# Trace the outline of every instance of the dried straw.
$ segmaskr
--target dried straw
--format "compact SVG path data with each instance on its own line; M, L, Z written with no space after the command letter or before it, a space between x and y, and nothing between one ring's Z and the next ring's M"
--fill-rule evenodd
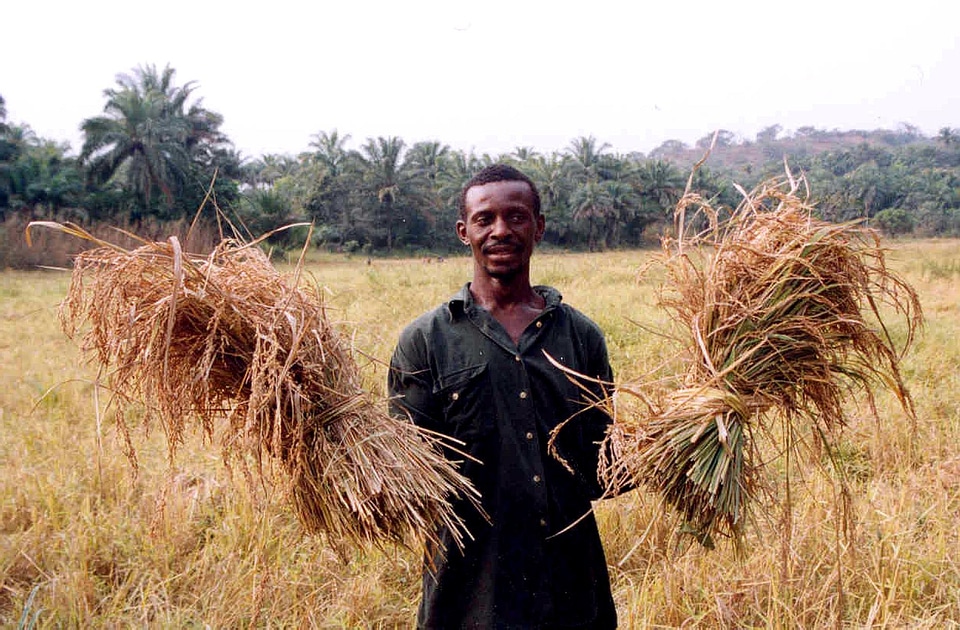
M767 181L748 194L728 218L722 220L708 202L689 192L677 205L677 238L664 241L663 260L669 277L659 300L683 331L685 369L671 390L659 382L626 384L619 391L640 396L646 409L642 417L617 417L609 437L612 455L601 466L601 475L611 490L645 483L674 507L685 522L682 529L710 546L715 535L731 536L739 549L751 499L755 499L761 462L756 445L761 436L774 439L780 456L791 457L810 433L831 454L846 422L844 402L850 391L866 392L872 408L876 388L889 388L912 418L914 408L897 366L902 352L909 346L922 319L917 293L888 269L876 234L856 223L832 224L815 219L806 195L800 195L802 182L788 177ZM899 352L881 316L888 307L907 323ZM689 235L690 223L707 221L705 232Z
M84 322L90 323L81 347L110 369L121 430L130 445L123 412L133 403L142 403L163 424L171 459L194 421L211 438L222 423L221 442L228 463L252 454L262 475L264 461L278 463L288 482L292 503L306 531L358 543L409 542L408 536L432 538L435 525L444 523L458 538L467 532L449 504L457 496L476 502L476 491L441 454L439 438L388 414L386 403L365 391L349 342L332 326L318 290L298 288L300 267L291 279L280 274L257 247L226 239L207 257L185 254L175 236L164 242L149 242L129 251L104 243L77 256L69 292L61 306L62 329L72 337ZM85 238L93 238L75 226L48 225Z

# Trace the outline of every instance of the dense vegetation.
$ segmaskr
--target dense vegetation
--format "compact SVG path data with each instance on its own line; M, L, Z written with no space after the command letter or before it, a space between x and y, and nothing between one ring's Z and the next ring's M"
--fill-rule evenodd
M399 136L368 138L352 149L351 136L335 130L317 132L300 155L241 156L220 128L224 117L203 107L192 82L176 86L173 69L146 66L118 76L115 86L104 91L104 112L82 121L83 145L76 156L66 144L36 136L27 124L10 122L0 95L0 220L7 228L0 233L4 245L19 237L27 219L55 219L127 226L190 219L214 182L213 199L231 222L254 235L297 220L314 222L316 244L335 250L444 252L457 247L452 230L461 183L486 164L506 160L516 163L540 184L548 220L547 243L566 248L592 250L636 246L658 231L685 186L691 169L711 143L712 132L691 147L671 139L647 154L620 154L591 136L572 139L566 150L545 155L527 146L504 155L464 153L436 140L409 144ZM793 171L806 173L821 215L829 220L869 219L889 234L960 235L960 130L946 127L931 139L906 123L894 131L825 131L806 126L786 135L774 124L747 141L721 129L709 160L696 174L694 187L722 203L735 204L739 197L734 182L748 189L765 177L783 173L785 159ZM289 232L274 239L281 246L302 242L303 233ZM9 256L0 266L17 265Z

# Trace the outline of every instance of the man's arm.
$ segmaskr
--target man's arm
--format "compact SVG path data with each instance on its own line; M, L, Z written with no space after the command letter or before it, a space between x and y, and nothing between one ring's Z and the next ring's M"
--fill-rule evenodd
M424 344L417 342L416 336L409 331L404 331L391 359L387 380L388 391L390 398L390 412L395 416L408 418L418 425L433 431L437 431L436 421L438 417L435 398L433 394L433 381Z

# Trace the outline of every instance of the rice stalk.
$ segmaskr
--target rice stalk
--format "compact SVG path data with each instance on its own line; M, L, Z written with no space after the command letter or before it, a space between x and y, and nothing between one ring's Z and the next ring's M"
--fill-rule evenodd
M139 404L163 427L171 461L188 431L197 426L211 440L218 435L226 463L253 459L262 478L278 465L297 515L308 533L325 532L332 540L358 543L410 542L410 538L432 539L438 523L449 527L459 544L466 533L450 502L460 499L477 502L477 491L442 455L440 437L389 415L386 402L364 390L351 345L331 322L318 288L299 286L300 265L291 279L280 274L254 244L225 239L208 256L185 254L175 236L163 242L148 242L128 251L101 241L76 257L70 286L60 309L61 327L71 338L82 333L81 347L89 358L109 369L119 427L134 466L137 459L124 421L126 409ZM77 226L61 226L69 233L86 238Z
M677 237L664 240L662 260L668 275L659 300L682 330L684 367L671 390L658 381L619 386L618 394L640 394L645 413L628 417L616 414L600 473L611 494L634 485L646 485L662 495L684 521L683 529L709 545L716 535L730 537L739 549L752 504L758 497L762 463L755 447L761 434L779 441L777 450L782 456L808 442L800 436L813 434L831 454L846 423L844 404L849 394L864 393L872 406L876 390L891 390L907 414L914 419L913 405L897 364L923 321L917 292L888 269L877 234L857 223L832 224L816 219L801 183L789 176L761 183L725 218L706 201L688 192L679 202L676 215ZM881 314L888 308L907 323L898 349ZM703 232L690 233L694 217L709 225ZM780 421L786 429L774 431Z

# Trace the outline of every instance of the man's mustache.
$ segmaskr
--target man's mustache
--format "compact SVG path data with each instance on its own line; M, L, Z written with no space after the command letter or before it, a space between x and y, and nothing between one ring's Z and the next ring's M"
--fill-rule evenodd
M499 251L504 251L512 253L520 251L522 248L520 244L512 240L500 241L486 245L481 249L482 253L487 254Z

